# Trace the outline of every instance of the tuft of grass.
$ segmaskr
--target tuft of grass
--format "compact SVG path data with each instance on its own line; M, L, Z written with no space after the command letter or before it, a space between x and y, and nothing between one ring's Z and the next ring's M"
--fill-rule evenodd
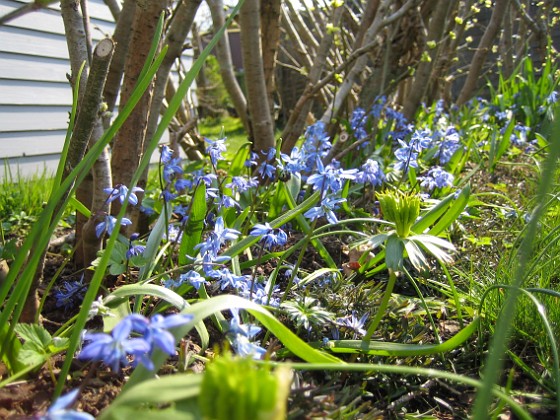
M36 219L43 209L43 205L47 201L49 192L52 188L53 180L52 176L48 174L46 169L30 177L24 177L18 172L14 174L10 170L7 164L4 168L4 175L0 182L0 219L2 222L2 232L5 234L22 234Z

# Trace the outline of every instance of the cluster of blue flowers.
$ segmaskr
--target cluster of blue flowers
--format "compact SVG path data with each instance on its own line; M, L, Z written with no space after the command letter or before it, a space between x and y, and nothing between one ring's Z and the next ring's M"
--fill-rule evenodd
M154 366L151 357L156 346L171 356L175 354L175 339L169 330L176 327L186 324L192 320L193 316L185 314L174 314L166 316L156 314L150 319L138 314L131 314L120 321L115 327L110 334L102 333L91 333L86 331L83 335L83 341L86 343L78 355L79 360L102 361L114 371L119 371L121 367L134 366L141 362L147 369L153 370Z

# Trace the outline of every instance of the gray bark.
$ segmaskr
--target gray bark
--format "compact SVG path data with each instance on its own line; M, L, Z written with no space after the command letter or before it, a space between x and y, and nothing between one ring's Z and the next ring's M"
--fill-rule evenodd
M192 25L195 15L202 0L182 0L178 5L166 37L164 44L168 45L168 50L164 59L156 75L156 80L147 130L146 139L151 139L156 130L166 90L166 85L171 83L169 76L172 67L176 59L180 57L183 50L183 45Z
M87 77L87 65L88 61L86 34L80 9L80 4L79 0L62 0L60 5L61 9L61 14L64 22L65 32L69 53L71 68L70 84L75 87L77 77L79 70L85 61L86 67L82 73L79 86L78 103L81 103L84 94Z
M113 186L120 184L132 187L130 183L142 157L153 92L153 84L146 91L117 134L113 142L111 168L113 176ZM131 36L125 63L125 71L120 101L120 106L126 104L138 81L140 74L148 56L161 12L167 7L167 0L153 0L144 2L138 2L131 30ZM127 213L133 223L130 229L135 230L139 212L137 208L129 207ZM115 202L111 210L114 215L120 211L120 203ZM144 185L139 184L143 189Z
M267 151L271 148L275 147L274 128L267 97L266 85L264 77L264 72L261 51L262 51L260 29L260 7L259 0L246 0L240 11L241 40L243 60L245 71L245 78L247 89L247 94L251 132L251 138L254 150L259 151Z
M109 66L114 49L114 44L111 39L105 38L99 42L94 52L91 70L85 88L85 94L79 109L71 139L69 148L64 176L66 177L73 168L82 160L87 148L88 143L93 131L102 100L102 94Z
M472 59L468 74L457 100L458 106L465 104L475 93L482 69L493 43L496 38L501 26L501 24L510 0L496 0L490 21L480 41L477 49Z
M124 0L121 12L118 18L116 26L113 35L113 39L116 44L114 55L111 64L104 91L104 97L108 111L103 119L105 129L109 127L111 120L111 114L114 110L120 89L126 56L128 49L132 23L136 9L135 0Z
M274 117L274 97L276 90L275 72L276 68L276 61L280 37L280 16L281 0L271 0L261 3L261 32L262 54L264 76L265 80L269 106L269 111Z
M446 0L439 0L430 20L427 40L427 44L431 42L435 42L437 46L433 48L427 47L429 60L422 60L419 64L415 72L413 81L408 96L405 101L403 111L404 116L409 120L413 119L417 109L428 90L433 68L437 60L438 54L441 48L442 38L446 26L446 22L453 5L457 3Z

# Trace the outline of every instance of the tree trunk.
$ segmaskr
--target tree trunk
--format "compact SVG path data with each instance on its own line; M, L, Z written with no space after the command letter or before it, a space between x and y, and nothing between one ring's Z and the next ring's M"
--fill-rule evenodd
M475 93L482 69L487 56L498 33L504 16L510 0L496 0L494 6L490 21L480 41L477 49L472 59L468 74L457 100L457 105L461 106L467 102Z
M75 86L79 71L83 63L86 63L84 70L81 75L78 98L78 104L81 103L85 89L89 65L87 51L87 43L83 23L82 16L80 12L79 0L62 0L60 7L65 29L65 34L68 46L71 69L71 73L70 82L72 86Z
M219 63L221 76L225 87L233 103L236 112L248 133L250 130L247 112L247 100L236 78L232 60L229 39L227 33L218 42L216 46L216 57ZM206 0L211 12L214 29L216 31L225 24L224 7L223 0Z
M114 55L111 64L104 91L104 98L107 105L108 112L103 118L104 126L106 130L111 122L111 114L115 109L124 69L124 65L128 49L132 23L136 9L135 0L124 0L121 11L118 17L117 23L114 31L113 38L116 44Z
M80 254L81 268L88 268L97 256L97 252L102 248L102 239L97 237L95 230L95 225L100 222L95 215L102 214L109 211L110 206L107 202L107 195L104 189L112 186L110 155L107 146L97 159L92 168L92 184L89 190L91 196L79 198L85 205L84 200L89 199L89 207L92 212L92 217L85 221L81 230L80 235L81 240L77 242L76 254ZM101 119L98 119L89 143L90 147L103 135L104 128ZM85 270L84 275L84 283L89 282L94 274L93 270Z
M168 46L168 50L164 59L157 72L153 98L148 123L146 139L150 140L155 132L158 122L164 97L165 97L166 87L171 81L169 77L170 72L175 60L181 56L185 40L191 28L196 13L202 1L203 0L182 0L178 5L169 28L164 44Z
M270 114L263 66L260 30L260 13L259 0L246 0L240 11L241 41L249 112L249 117L254 151L267 151L275 146L274 129L272 118Z
M280 39L280 16L281 0L261 0L261 22L262 32L261 36L263 68L269 106L269 110L272 116L275 116L274 103L274 97L276 90L275 72L276 68L276 61Z
M427 92L433 67L437 60L438 54L441 48L442 36L446 27L447 18L452 10L452 7L458 3L445 0L439 0L430 20L427 38L426 42L428 55L425 59L421 60L415 72L410 92L404 103L403 114L411 122L419 105ZM431 43L436 43L432 47Z
M153 91L153 82L140 100L117 134L113 144L111 168L113 176L113 186L122 185L133 187L130 183L142 157L147 126ZM137 82L141 71L147 58L153 39L158 20L161 13L167 5L167 0L151 0L137 3L131 30L132 35L125 62L125 71L120 100L120 106L126 104ZM135 208L130 208L127 215L133 222L131 229L135 229L139 211ZM111 212L116 215L120 210L120 203L115 201Z

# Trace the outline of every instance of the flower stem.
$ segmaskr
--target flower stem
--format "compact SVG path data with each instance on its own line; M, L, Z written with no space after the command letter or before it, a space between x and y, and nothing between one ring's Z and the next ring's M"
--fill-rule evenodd
M363 341L369 341L379 325L380 322L386 311L397 277L395 270L389 269L389 278L386 289L379 307L374 319L371 322L363 339Z

